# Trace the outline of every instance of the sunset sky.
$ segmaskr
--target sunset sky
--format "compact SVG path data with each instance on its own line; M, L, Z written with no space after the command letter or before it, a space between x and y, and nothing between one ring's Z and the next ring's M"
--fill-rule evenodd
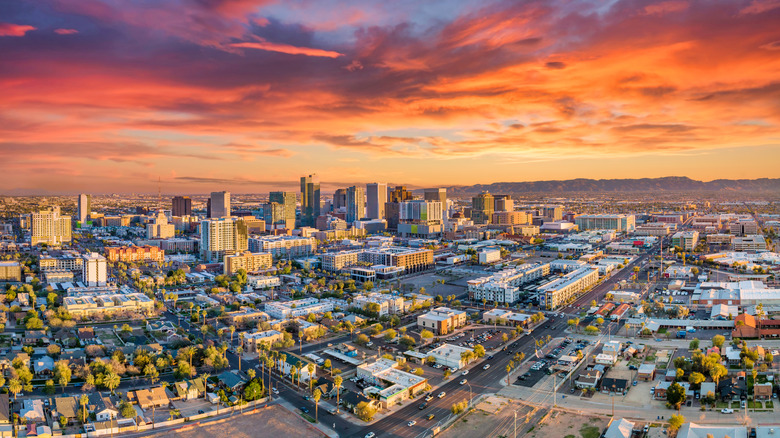
M156 192L158 176L165 192L200 193L218 190L249 193L294 187L300 175L316 173L331 186L383 181L415 187L551 179L686 176L696 179L780 177L780 0L710 1L476 1L364 0L360 1L150 0L30 0L0 2L0 183L0 195L16 190L56 192Z

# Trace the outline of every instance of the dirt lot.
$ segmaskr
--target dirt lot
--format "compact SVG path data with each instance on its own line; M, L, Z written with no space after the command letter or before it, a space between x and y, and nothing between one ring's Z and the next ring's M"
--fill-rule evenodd
M606 418L591 416L583 416L567 413L560 411L554 411L543 423L527 433L525 436L529 438L547 438L551 437L574 438L599 438L602 431L606 428L608 421Z
M236 438L273 437L308 437L325 436L299 416L279 406L271 406L262 409L255 413L249 413L230 417L226 420L212 423L197 427L190 426L185 430L165 432L161 434L152 435L156 438L201 438L224 437ZM263 425L259 429L258 425Z

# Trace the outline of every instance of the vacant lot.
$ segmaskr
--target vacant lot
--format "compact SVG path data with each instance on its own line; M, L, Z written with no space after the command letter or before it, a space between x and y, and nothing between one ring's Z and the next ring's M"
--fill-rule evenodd
M607 419L601 417L591 416L584 416L568 413L561 411L553 411L551 415L540 425L536 426L533 430L529 431L525 436L529 438L548 438L552 437L573 438L598 438L608 423Z
M286 437L309 437L326 436L312 427L301 417L279 406L270 406L253 413L247 413L243 415L237 414L225 420L206 424L202 426L189 426L187 430L171 431L155 435L156 438L204 438L221 437L240 438L267 437L271 438Z

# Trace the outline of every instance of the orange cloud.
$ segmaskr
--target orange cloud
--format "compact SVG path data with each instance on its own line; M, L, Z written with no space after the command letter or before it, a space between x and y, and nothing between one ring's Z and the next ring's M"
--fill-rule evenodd
M61 35L68 35L77 34L79 31L75 29L69 29L59 28L54 30L55 33Z

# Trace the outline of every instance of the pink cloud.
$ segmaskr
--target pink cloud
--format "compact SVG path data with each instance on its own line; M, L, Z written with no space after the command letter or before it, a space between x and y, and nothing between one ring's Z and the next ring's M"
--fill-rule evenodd
M645 7L644 11L646 15L658 15L656 16L664 15L671 12L677 12L685 10L689 7L688 1L680 1L672 0L670 1L665 1L660 3L649 5Z
M20 37L25 36L26 33L30 31L36 30L36 27L28 25L22 25L10 23L0 23L0 36L7 36Z
M77 34L79 31L75 29L71 29L59 28L54 30L55 33L61 35L68 35Z
M235 43L230 45L231 47L242 48L247 48L297 55L301 55L317 57L337 58L344 55L338 52L306 47L301 47L280 43L274 43L266 41L259 42L249 42Z

